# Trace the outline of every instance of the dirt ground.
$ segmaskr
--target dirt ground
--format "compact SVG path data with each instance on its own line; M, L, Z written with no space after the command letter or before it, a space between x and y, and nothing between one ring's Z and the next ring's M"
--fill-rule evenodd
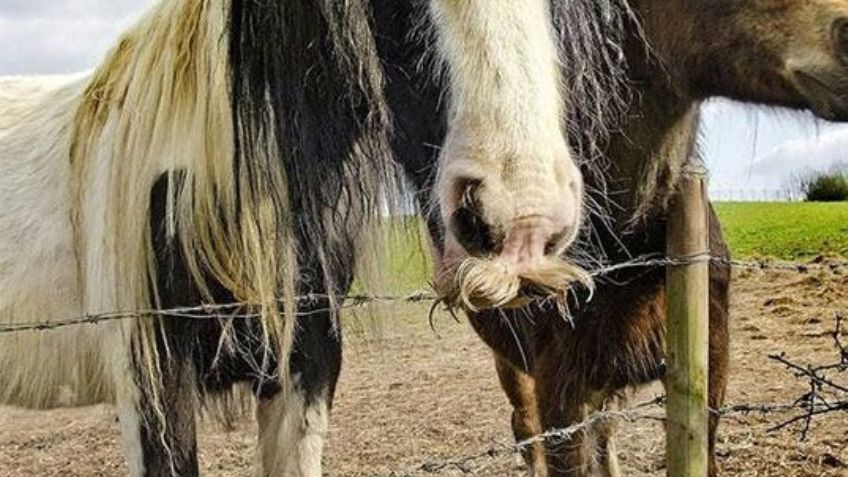
M349 317L345 364L332 418L325 463L325 476L383 476L414 469L422 464L477 453L499 443L510 443L509 411L493 374L490 355L465 323L456 323L444 315L437 318L435 335L427 323L427 306L419 305L387 309L381 332L362 333L369 320ZM786 272L740 271L734 280L732 312L733 363L727 403L781 403L797 399L808 387L781 366L768 360L767 354L782 352L799 363L820 364L837 360L831 335L836 311L848 312L848 269L843 273L819 272L803 275ZM0 408L0 476L117 476L125 473L118 441L115 416L108 407L34 412ZM848 416L844 413L814 421L807 442L800 442L798 426L769 434L768 428L786 419L788 415L737 415L724 419L720 434L720 462L725 476L848 476ZM228 433L207 422L201 426L201 460L204 476L248 476L254 459L252 425L247 423ZM661 423L653 421L622 423L619 449L625 476L663 476L664 437ZM518 457L511 456L478 462L475 475L523 475ZM637 393L634 403L662 392L655 386ZM456 469L417 475L460 475ZM848 372L832 376L843 383L848 382Z

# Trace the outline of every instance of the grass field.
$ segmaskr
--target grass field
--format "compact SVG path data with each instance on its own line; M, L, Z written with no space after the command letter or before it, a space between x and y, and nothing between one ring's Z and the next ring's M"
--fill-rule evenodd
M749 258L770 257L788 260L804 259L823 254L848 257L848 202L836 203L742 203L726 202L716 204L717 213L720 217L724 231L732 252L738 258Z
M734 257L741 259L771 258L786 260L805 260L822 254L848 257L848 203L778 203L724 202L715 204L726 236ZM390 241L389 259L390 267L386 274L385 283L372 288L394 293L407 293L424 288L433 275L426 242L420 235L416 217L394 231Z

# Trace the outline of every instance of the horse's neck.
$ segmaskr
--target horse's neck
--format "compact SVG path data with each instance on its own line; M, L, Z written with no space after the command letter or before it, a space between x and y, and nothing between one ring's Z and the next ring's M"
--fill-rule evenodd
M664 252L665 246L665 212L683 166L694 153L698 121L697 102L684 100L665 89L650 86L644 81L633 96L637 102L619 131L610 137L603 159L607 165L605 184L588 183L589 189L597 189L592 205L601 212L591 214L590 232L586 242L592 256L602 256L609 260L625 259L631 256Z
M699 120L699 103L674 92L662 81L651 79L642 83L634 93L634 101L638 101L622 127L622 132L613 136L607 149L606 159L610 165L607 187L619 209L615 217L629 223L662 215L673 192L681 170L688 160L697 154L696 143ZM659 73L652 78L660 78L663 73Z

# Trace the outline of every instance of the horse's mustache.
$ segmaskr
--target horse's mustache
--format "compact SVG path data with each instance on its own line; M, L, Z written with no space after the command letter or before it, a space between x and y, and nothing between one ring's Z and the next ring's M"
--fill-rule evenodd
M589 289L593 289L593 280L589 273L576 265L556 256L546 256L539 259L530 269L520 269L508 260L470 257L454 265L446 275L453 278L439 282L437 292L448 306L474 312L486 309L523 306L533 300L562 299L573 284L580 284Z

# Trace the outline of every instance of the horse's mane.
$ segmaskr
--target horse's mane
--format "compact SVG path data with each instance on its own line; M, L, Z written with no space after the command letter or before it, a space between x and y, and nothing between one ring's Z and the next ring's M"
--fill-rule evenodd
M567 123L569 141L581 166L586 184L587 213L593 218L586 226L579 242L573 249L574 258L591 268L599 261L604 261L605 252L598 236L616 235L618 227L613 222L613 213L619 206L615 201L615 192L608 189L610 174L615 170L607 159L605 150L612 135L620 133L632 106L637 100L632 89L630 67L626 53L628 48L644 48L645 58L651 58L650 46L642 30L640 19L628 0L552 0L552 13L558 34L563 64L564 97L567 102Z
M126 34L92 76L75 118L71 156L76 193L74 215L82 276L96 279L82 283L87 311L152 308L158 305L157 270L150 229L151 188L164 175L170 179L166 201L167 233L205 299L212 300L211 287L222 284L240 301L254 303L261 311L264 336L277 347L280 369L286 369L294 329L299 266L312 266L311 275L324 276L327 293L339 292L332 282L340 260L354 256L370 221L379 217L395 179L387 150L388 118L368 16L361 1L309 0L163 0ZM133 344L150 377L158 374L153 324L145 321ZM350 256L338 259L325 253L328 247L349 251ZM115 303L103 300L111 290L118 297ZM283 302L284 319L277 313Z
M552 0L552 13L559 39L563 64L564 97L567 101L568 127L569 140L578 157L597 180L602 180L606 166L601 160L605 143L621 124L631 105L632 100L627 59L625 55L626 41L632 35L643 37L639 21L628 0Z

